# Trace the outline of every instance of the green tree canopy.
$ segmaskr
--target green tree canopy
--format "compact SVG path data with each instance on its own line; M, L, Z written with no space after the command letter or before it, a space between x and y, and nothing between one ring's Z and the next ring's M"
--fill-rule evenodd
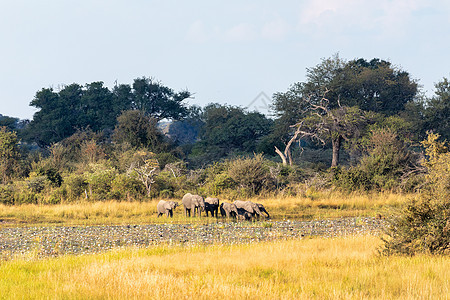
M447 78L445 78L434 86L436 87L435 96L430 99L426 105L424 117L425 120L424 125L425 130L431 130L435 132L440 134L441 137L445 139L450 140L450 84Z
M124 111L117 119L117 124L113 136L114 140L118 143L129 143L132 147L139 148L148 148L155 152L159 151L165 147L164 138L163 134L159 130L157 126L157 120L154 118L147 115L143 112L139 110L130 110L128 111Z
M75 83L63 87L60 91L56 91L52 88L45 88L37 92L30 105L38 109L28 127L25 137L28 141L35 142L45 147L50 145L74 134L77 130L89 128L95 132L106 130L112 131L117 122L117 117L124 111L133 109L140 110L149 116L159 120L166 118L171 119L182 119L186 113L186 108L182 102L191 96L187 90L176 93L171 89L152 79L143 77L135 79L132 86L124 84L117 85L111 90L104 86L104 82L93 82L82 86Z

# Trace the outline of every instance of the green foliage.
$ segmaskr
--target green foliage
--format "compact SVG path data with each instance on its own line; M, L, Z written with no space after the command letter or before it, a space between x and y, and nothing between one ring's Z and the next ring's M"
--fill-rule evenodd
M114 169L106 168L103 166L94 166L93 172L87 174L87 179L89 186L89 197L92 197L93 200L104 200L108 198L112 183L114 180L116 175L116 171Z
M64 182L67 190L68 198L71 200L76 200L83 196L83 198L87 197L87 191L89 187L89 183L85 175L76 174L72 174L65 178Z
M334 183L342 189L351 191L358 190L386 190L401 189L403 183L411 172L417 159L398 138L397 134L393 131L389 129L373 130L365 146L365 153L356 166L346 169L334 168Z
M443 80L435 85L436 89L435 93L435 97L431 98L426 105L426 108L424 112L424 128L427 130L432 130L437 133L441 135L445 139L450 139L450 83L447 78L443 78Z
M242 190L243 194L249 196L258 194L262 189L270 189L273 185L273 178L271 178L269 169L265 161L263 156L260 154L250 158L239 158L231 161L229 167L228 174L230 178L234 181L240 190Z
M135 110L131 110L125 111L117 118L118 123L114 131L114 140L118 143L129 143L132 147L137 148L146 147L155 152L158 152L165 148L164 138L157 126L157 119L147 116L143 111Z
M0 183L6 183L15 177L22 175L21 155L18 146L18 141L16 133L10 131L5 127L0 127Z
M426 177L426 184L422 192L412 200L400 211L389 219L389 227L386 233L389 238L385 239L385 245L384 254L391 254L398 253L411 255L417 253L450 254L450 152L443 152L446 147L443 143L437 141L437 135L429 134L428 139L423 143L429 156L428 160L424 163L428 170Z
M50 88L45 88L37 92L30 105L38 109L26 130L25 135L28 141L35 142L42 147L46 147L74 134L79 128L89 128L95 132L112 130L117 123L116 118L124 111L137 109L145 112L147 116L160 120L164 118L177 119L184 117L186 109L182 103L191 95L186 90L176 93L171 89L152 79L143 77L135 79L132 86L123 84L115 86L112 91L103 86L103 82L93 82L82 86L76 83L65 86L57 92Z
M61 175L57 169L50 167L41 167L36 171L37 175L44 176L50 181L53 186L58 187L62 185L63 179Z
M111 183L111 189L110 196L113 198L118 200L125 199L129 200L134 199L140 199L145 196L146 192L144 184L140 181L125 174L118 174Z
M45 176L38 176L30 179L27 183L28 187L31 191L35 193L39 193L43 191L46 185L47 177Z
M256 151L262 138L266 136L272 129L273 121L261 114L256 112L247 112L240 108L236 107L217 104L210 104L204 108L202 116L204 124L200 133L201 142L196 143L189 158L201 157L202 163L216 161L224 157L236 154L247 154Z
M14 192L11 185L1 184L0 185L0 203L2 204L9 205L13 205L15 202L14 196Z

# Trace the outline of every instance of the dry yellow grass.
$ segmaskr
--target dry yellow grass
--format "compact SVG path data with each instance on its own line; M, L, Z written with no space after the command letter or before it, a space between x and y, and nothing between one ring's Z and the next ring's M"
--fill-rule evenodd
M58 299L449 299L450 259L446 257L419 256L415 257L380 257L375 253L381 241L372 235L331 239L310 239L235 246L219 246L184 248L180 247L161 247L139 250L133 249L90 256L66 257L41 261L16 260L0 263L0 290L4 299L41 299L45 298Z
M86 225L97 224L130 224L159 223L169 221L165 218L156 218L156 207L158 200L145 202L120 202L116 201L86 202L52 205L34 205L30 204L14 206L8 206L0 205L0 220L4 221L3 224L10 224L14 226L18 224L32 225L37 224L63 224L67 225L78 224ZM346 217L367 216L374 216L378 214L383 214L385 209L389 207L397 207L406 201L408 195L388 193L360 194L343 194L335 192L323 193L316 193L300 197L255 198L250 200L264 204L274 219L291 218L312 219ZM174 218L168 222L186 222L182 206L175 209ZM221 198L222 201L230 201L225 198ZM180 203L181 199L174 199Z

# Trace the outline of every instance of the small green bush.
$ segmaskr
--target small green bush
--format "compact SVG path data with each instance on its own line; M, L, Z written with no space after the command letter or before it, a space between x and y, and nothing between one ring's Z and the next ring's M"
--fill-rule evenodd
M15 202L14 193L13 189L11 185L8 185L0 184L0 203L7 205L13 205Z
M89 186L89 193L93 200L106 200L109 195L111 188L112 182L114 181L116 174L115 170L111 169L98 169L92 173L88 174L87 179Z
M271 179L269 167L261 154L260 154L250 158L239 158L234 160L230 162L228 172L229 177L235 182L239 189L245 190L245 193L250 193L250 195L254 195L258 194L261 190L266 189L270 189L274 187L273 177Z
M45 176L38 176L30 179L27 183L28 188L33 192L35 193L39 193L43 191L46 185L47 177Z
M405 254L410 255L418 253L445 254L450 254L450 154L444 144L437 141L439 135L429 134L427 140L422 143L426 148L428 159L424 164L428 170L425 176L426 181L426 185L419 195L412 200L401 210L391 216L388 220L389 227L386 231L388 237L385 241L383 253L388 254Z
M89 185L88 181L84 175L76 174L71 174L70 176L66 177L65 181L65 185L67 190L67 195L70 201L71 200L76 200L80 198L80 197L85 198L87 195L88 185Z
M117 200L128 199L126 200L133 199L141 199L146 193L145 187L142 182L125 174L118 174L111 183L111 188L110 197Z
M44 176L51 182L52 186L58 187L62 185L63 179L61 175L58 170L52 167L41 167L36 171L37 175Z

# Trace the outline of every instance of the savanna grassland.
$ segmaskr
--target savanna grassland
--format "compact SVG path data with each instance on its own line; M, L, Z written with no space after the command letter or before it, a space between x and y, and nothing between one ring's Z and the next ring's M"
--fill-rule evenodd
M0 205L0 226L18 226L47 225L51 224L58 225L91 225L114 224L137 224L175 222L204 222L209 219L185 219L182 207L175 208L174 219L157 218L156 207L158 200L138 202L116 201L81 202L52 205L26 204L10 206L6 205ZM302 219L306 220L326 218L353 217L371 217L382 216L391 208L397 208L412 195L389 193L355 193L351 194L334 192L314 192L301 197L288 197L254 198L249 200L263 204L270 213L272 219ZM180 203L181 199L172 199ZM221 198L222 202L229 200Z
M39 258L33 251L0 262L0 299L142 299L304 299L447 299L450 295L450 259L446 256L417 255L413 257L407 256L384 256L379 254L384 244L379 236L364 234L329 238L318 237L234 245L159 245L143 248L127 247L90 255L65 255L55 258ZM156 202L127 202L107 201L49 205L1 206L2 226L69 225L171 223L206 223L213 218L195 218L188 221L182 214L182 209L177 208L173 219L156 218ZM409 196L396 194L358 194L317 193L302 197L252 199L264 204L274 219L293 217L300 219L317 219L356 216L376 216L401 205Z
M93 255L71 256L41 260L34 260L28 257L0 263L0 288L3 299L160 299L388 299L445 299L449 298L450 258L443 256L420 255L412 257L400 256L379 256L377 251L382 244L379 238L367 235L328 239L318 238L229 246L160 246L143 249L129 249Z

